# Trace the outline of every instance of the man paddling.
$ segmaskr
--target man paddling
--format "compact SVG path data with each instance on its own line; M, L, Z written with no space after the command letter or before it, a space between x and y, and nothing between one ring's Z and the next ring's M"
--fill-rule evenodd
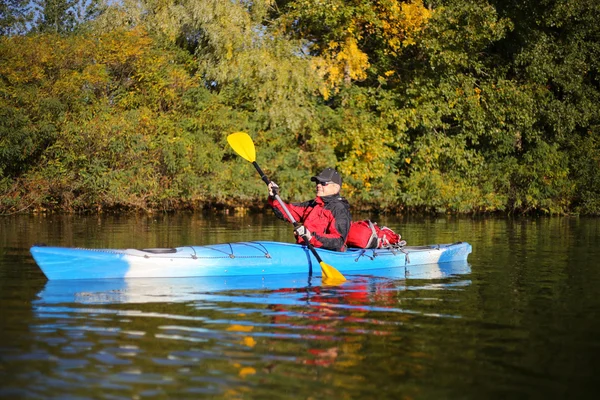
M307 237L312 246L337 251L344 251L346 239L350 228L351 216L349 209L349 204L346 199L340 196L342 179L338 172L332 168L325 168L321 173L310 178L316 185L316 195L315 199L299 203L286 204L291 214L301 225L294 230L297 243L304 244L303 236ZM275 197L279 190L277 183L272 182L268 185L269 191L269 202L276 216L281 219L290 222L283 209Z

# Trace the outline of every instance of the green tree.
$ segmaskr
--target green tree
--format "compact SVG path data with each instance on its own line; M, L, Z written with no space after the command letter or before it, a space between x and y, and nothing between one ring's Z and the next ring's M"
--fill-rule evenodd
M100 14L104 7L101 0L34 0L29 4L32 4L36 17L34 23L35 28L41 32L65 34L73 31L82 24L94 19Z
M268 21L271 1L244 2L200 1L185 0L176 2L170 1L153 0L144 2L148 12L138 14L131 12L126 15L137 15L134 24L141 24L193 53L197 61L198 74L205 88L220 98L225 105L243 115L242 122L232 130L247 130L255 133L257 145L264 150L259 153L259 157L269 157L274 170L282 173L280 178L288 180L287 193L291 196L300 196L307 186L302 183L298 166L311 171L316 169L315 163L323 163L323 156L313 160L310 143L318 143L322 133L319 121L315 121L315 99L321 80L313 69L309 58L301 53L301 42L274 35L269 29ZM115 23L126 23L118 18L106 19L113 11L99 20L98 24L106 29ZM262 193L261 182L253 179L250 189L252 193ZM232 131L221 131L222 138Z
M514 21L515 29L499 46L499 53L506 57L505 63L511 68L510 74L518 79L546 88L548 95L536 105L541 110L537 121L543 132L543 139L556 145L561 153L565 155L569 185L573 187L572 208L588 213L600 213L597 199L600 192L597 170L600 157L600 68L600 28L596 22L596 17L600 11L598 2L587 0L543 0L538 2L507 1L494 2L502 14Z
M26 24L32 19L32 15L28 7L29 1L27 0L3 0L0 4L0 36L7 36L24 33L27 29Z
M307 49L331 71L325 76L334 94L354 80L353 86L364 89L341 90L331 105L342 114L360 104L368 104L368 112L380 121L388 122L379 135L373 135L374 122L362 128L362 134L347 136L351 130L344 129L334 134L355 145L337 147L338 159L353 165L347 173L363 174L373 171L368 162L355 162L365 146L385 165L378 168L379 178L394 173L400 183L394 196L410 208L450 211L538 210L551 213L567 211L573 198L573 186L569 181L569 156L551 129L560 123L557 119L547 124L546 106L552 103L547 81L535 80L520 72L519 58L507 58L508 43L517 35L527 36L539 12L523 26L485 1L441 1L426 7L418 1L327 2L327 8L312 0L287 1L281 21L287 34L308 40ZM355 181L356 189L371 187L372 181ZM386 150L396 152L397 157L385 157ZM557 49L546 49L542 54L556 54ZM540 4L536 9L543 12L546 4ZM353 54L356 61L352 62L346 54ZM595 54L587 47L585 55ZM545 65L542 59L533 65ZM370 146L370 137L378 144ZM531 7L515 0L520 6Z
M493 8L481 2L450 2L443 7L426 7L419 1L390 1L344 2L331 0L326 8L314 1L302 0L287 3L287 13L281 20L287 34L307 38L310 51L316 60L330 60L329 69L347 71L334 82L331 73L325 76L334 96L328 103L347 122L355 110L362 109L369 117L370 123L353 123L333 133L337 138L336 154L345 173L353 176L351 191L368 206L404 205L410 208L459 211L494 210L501 208L506 199L496 195L497 184L481 178L486 158L481 154L480 137L488 134L481 124L488 116L480 99L482 87L497 85L496 60L489 52L490 45L502 38L510 23L500 19ZM350 73L362 69L362 75ZM478 123L471 121L477 115Z

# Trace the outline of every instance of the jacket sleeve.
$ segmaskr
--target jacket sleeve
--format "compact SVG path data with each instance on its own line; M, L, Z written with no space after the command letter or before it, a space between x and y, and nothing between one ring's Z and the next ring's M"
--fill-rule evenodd
M302 203L285 203L287 208L290 212L296 221L302 221L302 216L306 208L309 206L310 202L304 202ZM271 206L276 217L283 220L291 223L291 222L285 213L282 207L279 203L275 198L269 197L268 201Z

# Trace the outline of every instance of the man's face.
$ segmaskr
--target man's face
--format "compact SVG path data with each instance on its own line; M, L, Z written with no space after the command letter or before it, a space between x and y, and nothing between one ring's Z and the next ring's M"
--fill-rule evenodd
M318 197L333 195L339 193L340 189L340 185L337 184L332 182L317 182L316 187L316 196L320 196Z

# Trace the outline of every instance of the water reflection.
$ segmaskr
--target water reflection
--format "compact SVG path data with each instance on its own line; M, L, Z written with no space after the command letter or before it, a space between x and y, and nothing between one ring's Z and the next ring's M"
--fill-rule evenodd
M55 280L47 282L34 303L38 305L56 303L103 304L164 302L185 302L203 300L223 301L232 296L227 291L241 291L255 294L236 293L235 302L251 302L256 300L258 291L263 301L277 303L282 302L303 303L310 304L311 295L300 299L291 293L312 293L312 302L331 301L332 296L347 300L337 302L351 306L360 298L363 302L377 300L377 292L387 287L395 287L408 280L432 280L470 273L470 265L466 262L449 263L403 267L373 270L367 275L347 274L348 281L321 294L321 278L302 274L293 274L254 276L220 277L162 278L113 279L95 280ZM449 284L444 282L440 288Z
M398 331L416 318L458 318L458 313L429 314L417 302L430 302L435 293L447 293L469 285L470 266L465 262L374 271L368 275L347 275L348 281L339 286L323 286L319 277L309 278L305 275L221 278L97 280L93 281L48 281L33 303L33 319L29 329L38 342L37 348L5 358L15 365L37 363L46 371L46 375L19 373L21 395L28 396L60 394L66 390L72 396L107 396L126 397L143 392L148 396L199 395L234 397L273 395L285 383L285 389L308 396L307 388L298 384L314 375L316 366L347 374L348 384L376 340L389 340L389 346L399 339ZM35 380L35 388L24 384L27 379ZM272 391L262 392L266 381ZM93 386L92 394L85 392L88 385ZM433 296L423 295L430 290Z

